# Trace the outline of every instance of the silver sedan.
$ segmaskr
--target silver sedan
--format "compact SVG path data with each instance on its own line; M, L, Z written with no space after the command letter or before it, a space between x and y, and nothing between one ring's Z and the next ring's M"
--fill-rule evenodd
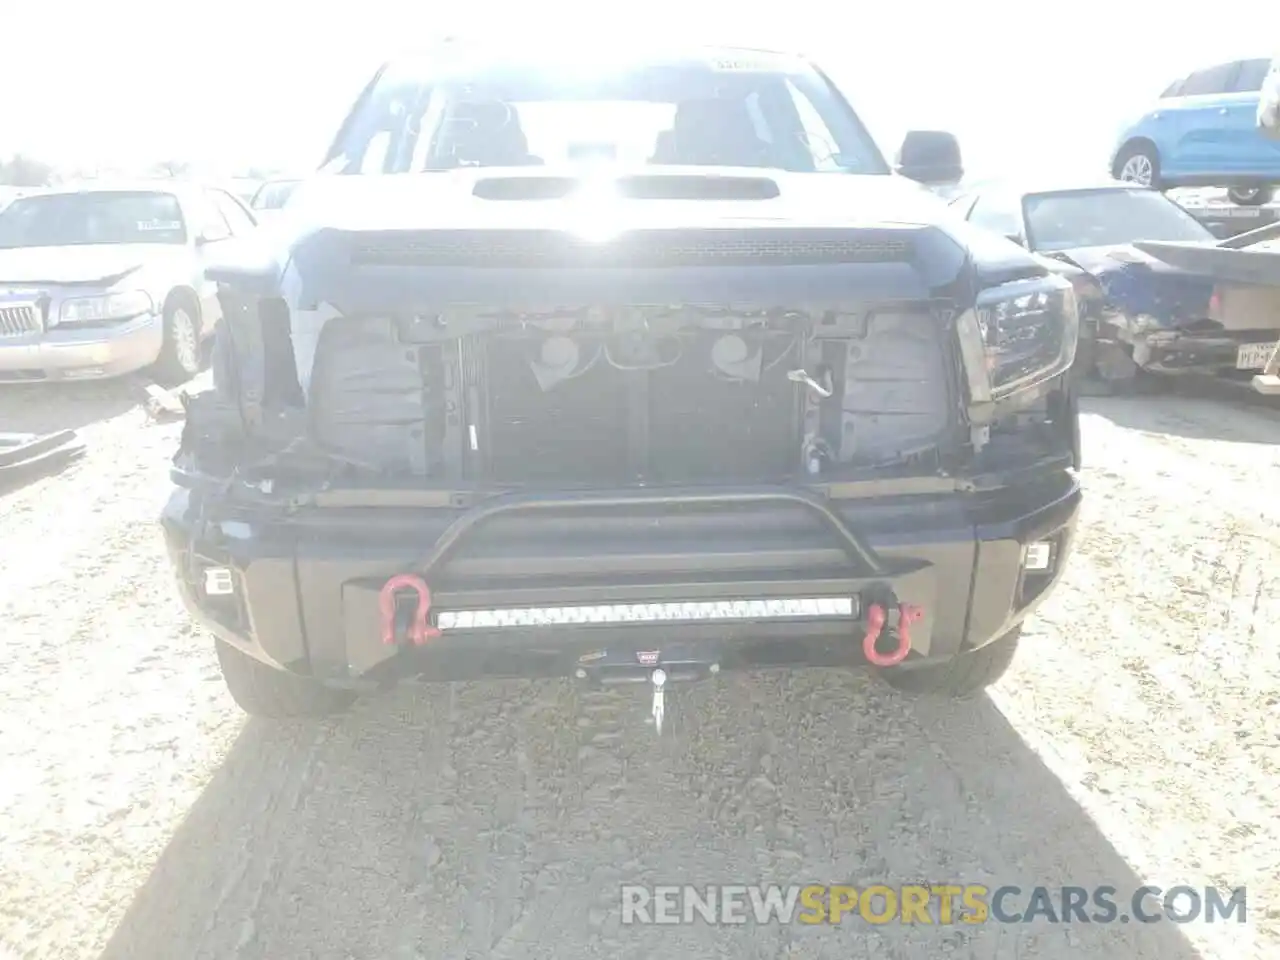
M164 180L139 184L99 184L50 190L16 199L0 214L0 383L109 378L153 367L159 379L179 383L199 372L202 342L211 334L221 313L215 286L204 278L205 265L225 243L257 228L255 219L242 202L220 188Z

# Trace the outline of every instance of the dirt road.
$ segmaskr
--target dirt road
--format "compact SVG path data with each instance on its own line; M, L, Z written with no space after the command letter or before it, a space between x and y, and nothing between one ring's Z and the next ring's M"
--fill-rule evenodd
M1088 498L1083 530L1066 585L1030 628L1014 670L990 698L967 706L912 705L862 678L814 675L739 677L697 689L687 743L658 747L644 734L639 700L578 696L565 684L409 689L317 727L247 723L222 690L209 641L189 628L175 598L155 524L178 426L149 424L126 387L0 394L6 429L79 426L92 447L83 461L0 500L0 957L147 960L686 957L1073 958L1245 959L1280 956L1280 780L1280 500L1280 416L1188 398L1089 401L1084 424ZM1248 922L951 926L621 926L618 884L768 882L1114 885L1121 905L1140 884L1248 886Z

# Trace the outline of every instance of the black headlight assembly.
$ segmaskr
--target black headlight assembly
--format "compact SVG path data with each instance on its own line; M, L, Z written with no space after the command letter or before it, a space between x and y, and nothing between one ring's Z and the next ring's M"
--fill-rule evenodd
M1079 308L1074 288L1067 279L1054 275L1008 282L980 291L973 308L959 317L958 332L973 413L978 413L985 406L1001 406L1023 394L1036 395L1035 388L1067 372L1074 362L1079 335Z

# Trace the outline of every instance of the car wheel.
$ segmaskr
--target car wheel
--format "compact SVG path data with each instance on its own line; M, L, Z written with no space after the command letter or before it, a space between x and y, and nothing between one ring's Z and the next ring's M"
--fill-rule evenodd
M357 696L353 692L331 689L305 677L275 669L258 661L222 640L216 640L216 651L223 678L234 701L246 713L252 716L274 719L324 716L346 711L354 702Z
M200 372L201 358L201 348L198 319L191 307L180 299L174 299L167 304L164 311L163 340L159 357L155 365L157 377L167 383L184 383Z
M1259 206L1270 202L1273 198L1273 187L1230 187L1228 191L1228 198L1232 203L1243 206Z
M1135 142L1126 146L1117 157L1112 175L1118 180L1159 188L1160 184L1160 160L1154 145L1147 142Z
M901 692L914 695L963 699L977 695L996 682L1006 673L1014 658L1021 634L1019 626L982 647L960 654L948 661L907 669L888 669L879 671L879 675L888 685Z

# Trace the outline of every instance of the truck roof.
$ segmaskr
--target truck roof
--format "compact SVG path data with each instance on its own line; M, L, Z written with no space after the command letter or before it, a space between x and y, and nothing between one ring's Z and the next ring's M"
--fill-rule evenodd
M727 64L741 70L771 70L793 68L808 61L801 53L750 47L697 44L666 41L649 46L637 46L633 43L593 43L588 51L579 44L566 43L564 47L526 44L452 40L414 53L387 61L383 69L414 74L427 65L451 64L470 70L484 70L489 68L552 65L559 66L566 62L584 62L611 65L629 62L646 63L659 62Z

